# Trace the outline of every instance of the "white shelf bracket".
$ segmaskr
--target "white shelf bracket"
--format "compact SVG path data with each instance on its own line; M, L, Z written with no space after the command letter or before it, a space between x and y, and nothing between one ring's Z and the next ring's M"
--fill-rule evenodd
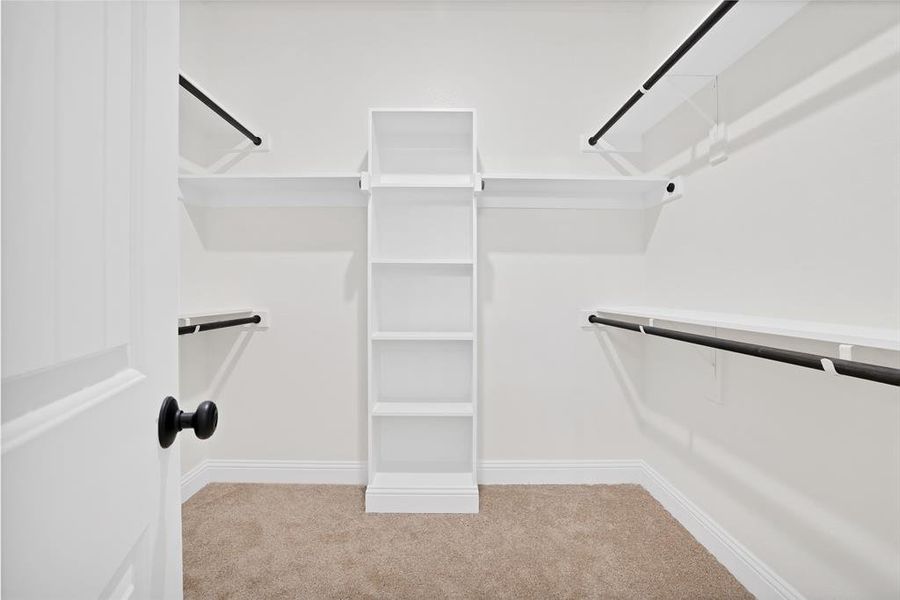
M360 180L359 187L360 185L360 190L366 192L370 192L371 188L371 177L369 172L360 172Z
M845 360L853 360L852 355L854 346L850 344L839 344L839 358Z
M661 81L665 82L687 105L691 107L698 116L709 125L713 126L717 125L719 120L718 113L718 77L715 75L673 75L663 78ZM697 104L690 95L687 94L675 84L675 80L679 78L695 78L704 79L712 82L716 100L715 115L710 115Z
M709 164L716 165L728 159L727 149L728 137L726 124L720 121L719 112L719 84L717 75L673 75L663 79L670 88L681 97L684 102L693 109L700 118L710 126L708 138L709 148ZM683 92L674 82L679 77L687 77L707 79L711 81L715 100L715 109L712 115L697 104L691 96Z
M658 201L658 191L645 193L645 200L646 206L650 207L675 201L683 197L685 189L685 181L683 176L676 176L669 180L664 188L661 201Z

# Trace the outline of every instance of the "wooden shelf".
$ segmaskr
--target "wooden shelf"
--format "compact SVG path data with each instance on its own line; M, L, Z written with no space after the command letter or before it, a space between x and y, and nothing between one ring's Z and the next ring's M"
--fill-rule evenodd
M182 199L187 205L209 207L363 207L367 205L368 195L360 190L360 173L341 173L337 174L283 175L183 175L179 177Z
M666 187L673 179L654 176L607 176L492 174L483 174L484 189L479 195L479 208L542 208L575 209L644 209L661 204L675 197L675 193L668 193Z
M399 401L388 401L386 402L376 402L372 412L373 416L427 416L470 417L474 414L472 402L421 402Z
M592 311L606 315L645 319L652 319L670 322L719 328L841 344L846 344L895 351L900 351L900 329L877 328L798 320L779 319L736 314L694 311L656 307L628 306L601 306Z
M740 2L721 19L665 76L606 133L596 147L584 146L583 150L591 152L620 151L640 151L642 135L694 95L735 62L754 48L800 10L809 0L788 0L781 2ZM635 89L646 79L647 73L635 78ZM610 105L608 113L612 114L618 107ZM583 135L585 141L594 132Z

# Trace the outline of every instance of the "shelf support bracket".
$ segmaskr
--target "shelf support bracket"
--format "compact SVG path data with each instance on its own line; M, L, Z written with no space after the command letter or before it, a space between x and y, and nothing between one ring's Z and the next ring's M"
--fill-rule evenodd
M663 79L670 88L710 127L708 139L709 145L709 163L714 166L728 159L727 148L728 137L726 124L720 122L719 109L719 83L717 75L672 75ZM687 77L704 79L712 82L715 104L714 114L710 115L675 83L676 78L687 78Z

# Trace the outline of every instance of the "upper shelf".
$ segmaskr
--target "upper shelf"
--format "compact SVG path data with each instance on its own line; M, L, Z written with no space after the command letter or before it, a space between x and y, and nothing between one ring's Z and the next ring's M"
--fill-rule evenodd
M648 176L539 176L508 174L490 175L483 175L484 189L480 195L478 206L488 208L550 208L573 209L642 209L658 205L675 198L679 193L680 180ZM671 193L666 187L673 183Z
M475 170L475 111L470 109L371 109L369 169L373 176L373 182L397 178L401 180L419 175L438 175L448 178L470 178Z
M706 312L656 307L630 306L602 306L596 308L593 312L634 318L658 320L677 323L706 326L734 330L842 344L847 344L894 351L900 351L900 329L866 327L799 320L779 319L737 314Z
M612 149L628 151L639 149L640 136L658 123L742 57L753 49L807 4L809 0L781 0L769 2L739 2L682 57L665 76L610 129L595 147L586 146L586 150L602 151Z
M579 176L557 175L537 176L513 174L484 174L484 190L478 194L478 206L486 208L630 209L642 209L658 205L677 198L683 192L680 178L671 179L652 176ZM211 207L366 207L368 194L361 189L359 172L327 175L266 176L262 175L181 175L180 180L182 199L188 205ZM372 183L372 187L470 187L474 185L457 179L430 179L425 176L406 179Z
M360 188L360 173L339 173L335 174L273 176L265 175L181 175L179 179L183 202L190 205L213 207L277 207L281 206L332 207L366 207L367 197Z
M237 308L221 308L181 312L178 317L179 321L179 325L188 325L198 321L232 318L251 314L254 309L247 307L241 307Z

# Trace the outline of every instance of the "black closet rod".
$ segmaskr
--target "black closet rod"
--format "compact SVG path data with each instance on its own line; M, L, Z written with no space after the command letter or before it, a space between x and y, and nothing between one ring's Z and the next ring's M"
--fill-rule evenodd
M257 324L261 322L260 314L249 317L211 322L194 325L178 326L178 335L190 334L205 331L249 324Z
M201 91L188 80L183 75L179 74L179 84L190 93L248 138L254 145L258 146L262 144L262 139L254 134L242 124L233 117L214 101Z
M594 323L666 338L789 364L838 374L896 386L900 386L900 369L848 360L820 356L807 353L713 337L605 318L590 314L587 321Z
M591 146L596 145L599 139L651 89L699 40L723 17L736 5L738 0L724 0L716 8L663 63L650 77L594 135L590 137L588 141Z

